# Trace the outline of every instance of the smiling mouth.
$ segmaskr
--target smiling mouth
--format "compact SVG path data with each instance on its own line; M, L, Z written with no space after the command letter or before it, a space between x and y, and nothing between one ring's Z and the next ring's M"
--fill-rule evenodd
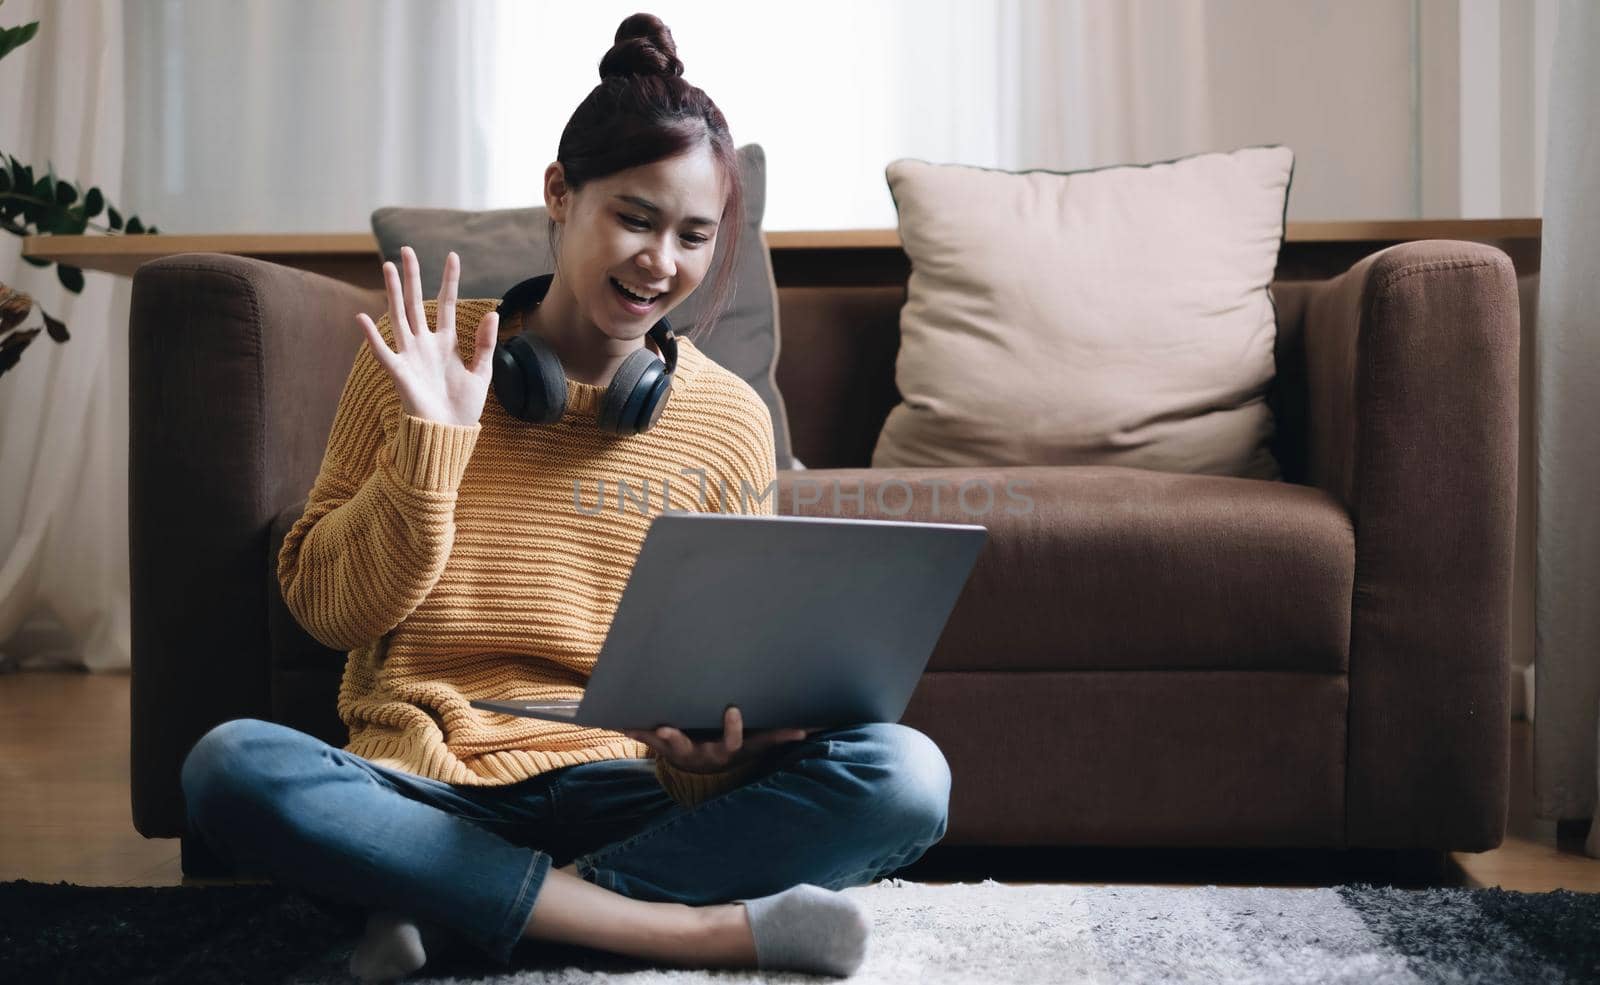
M650 296L641 296L631 291L613 276L610 280L612 285L622 296L636 304L643 305L649 305L659 298L661 294Z

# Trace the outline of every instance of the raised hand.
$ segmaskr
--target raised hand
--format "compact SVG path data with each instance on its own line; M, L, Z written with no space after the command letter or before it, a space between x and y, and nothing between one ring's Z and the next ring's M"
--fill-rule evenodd
M492 377L492 359L497 338L498 314L489 311L477 326L475 350L470 361L458 355L455 308L459 278L459 257L452 251L447 256L435 314L435 327L430 327L425 316L419 264L412 248L402 247L403 276L389 260L382 267L388 297L390 321L397 351L391 350L374 322L364 313L356 316L377 360L392 377L404 411L415 417L450 425L469 426L479 423Z

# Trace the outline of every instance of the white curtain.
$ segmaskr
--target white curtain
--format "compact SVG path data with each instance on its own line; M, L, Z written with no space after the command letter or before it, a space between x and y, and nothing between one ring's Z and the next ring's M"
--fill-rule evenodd
M671 28L689 80L711 94L727 117L736 143L762 143L769 163L767 229L893 227L894 213L882 172L889 159L901 154L996 165L998 60L995 7L966 0L821 0L805 7L682 0L591 0L582 4L512 0L400 3L374 0L138 0L127 7L130 59L129 173L150 213L168 231L346 232L366 229L372 208L397 204L462 208L510 208L542 203L542 177L570 115L598 80L598 64L622 19L644 9Z
M1142 0L1000 0L997 39L1001 52L1001 99L997 101L1000 158L1008 169L1076 170L1118 163L1161 160L1219 147L1212 107L1216 97L1209 78L1207 21L1216 13L1203 4Z
M185 2L181 0L10 0L0 10L5 26L40 21L39 35L0 61L0 148L41 170L51 161L59 176L102 188L109 201L168 232L360 231L373 207L388 203L482 205L496 137L480 115L462 110L481 101L497 79L489 50L496 22L470 5L367 2ZM72 338L60 345L41 334L0 382L0 669L126 670L131 665L128 548L128 319L131 279L89 271L81 297L62 290L53 271L21 262L16 238L0 239L0 281L29 293L68 325Z
M483 208L501 143L492 121L503 105L522 99L538 76L528 50L515 63L526 77L517 93L502 88L511 66L497 64L494 53L502 8L496 4L338 0L127 0L129 193L165 232L358 232L368 230L371 210L385 203Z
M19 239L0 236L0 281L25 292L68 325L71 340L60 345L41 332L0 383L0 661L7 669L61 667L115 670L129 664L129 581L127 539L127 318L130 289L127 279L89 273L81 296L61 289L54 268L36 268L20 260ZM42 172L49 162L61 178L100 188L118 208L131 204L124 194L123 9L120 0L11 0L0 8L0 23L11 26L39 20L38 36L0 61L0 148ZM26 325L40 324L37 312Z
M1562 0L1551 73L1537 352L1537 471L1536 675L1539 706L1535 722L1535 763L1538 815L1554 819L1592 818L1585 853L1600 858L1600 815L1595 815L1600 753L1600 473L1600 254L1600 59L1600 7L1589 0Z

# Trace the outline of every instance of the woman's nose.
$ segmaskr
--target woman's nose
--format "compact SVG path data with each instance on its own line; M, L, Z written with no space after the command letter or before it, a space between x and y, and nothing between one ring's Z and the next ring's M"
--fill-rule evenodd
M639 258L639 264L646 275L655 279L670 278L675 272L675 263L670 257L668 251L642 253Z

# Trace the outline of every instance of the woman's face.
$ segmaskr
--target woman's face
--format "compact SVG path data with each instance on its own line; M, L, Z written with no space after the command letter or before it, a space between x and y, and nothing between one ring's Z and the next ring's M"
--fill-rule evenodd
M552 164L546 174L546 201L552 218L560 224L559 275L574 297L580 317L611 338L626 341L636 340L696 289L709 271L725 197L721 173L708 144L702 142L689 152L592 181L575 194L566 188L559 164ZM651 300L644 306L622 294L617 285Z

